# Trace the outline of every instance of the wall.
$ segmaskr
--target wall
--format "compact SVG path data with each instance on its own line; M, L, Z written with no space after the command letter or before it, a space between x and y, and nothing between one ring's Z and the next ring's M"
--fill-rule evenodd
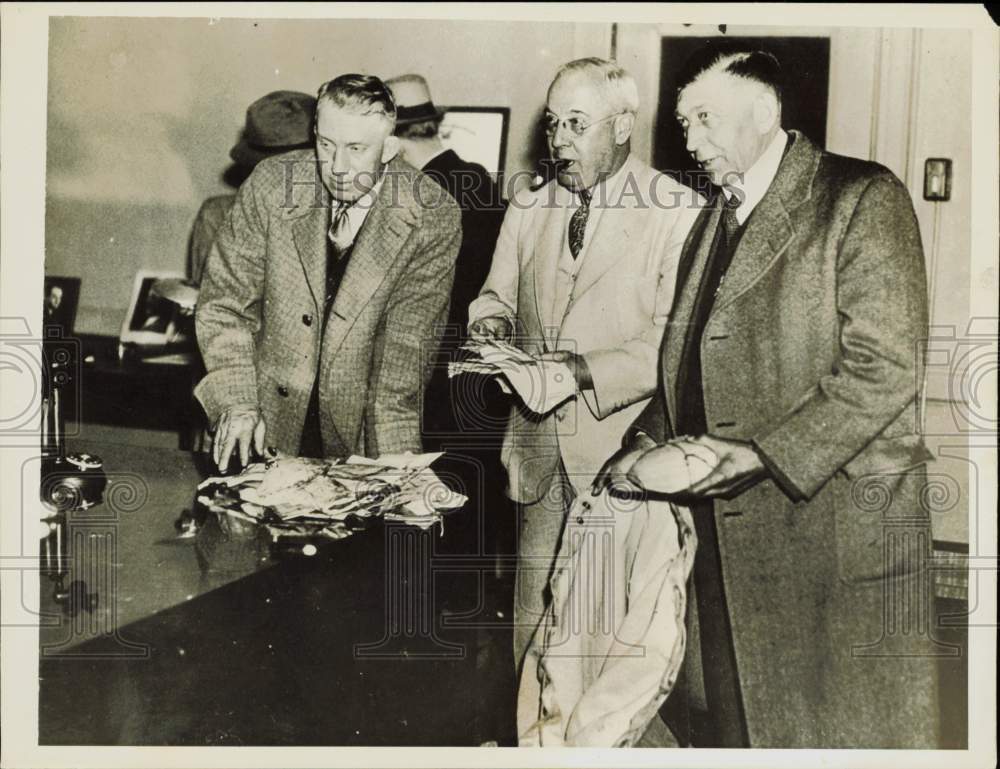
M227 191L221 177L244 120L246 106L263 94L279 88L315 92L321 82L344 72L361 71L389 77L414 70L427 76L436 103L510 107L507 174L534 166L531 149L547 86L557 66L579 55L608 55L609 24L375 20L294 20L71 18L51 19L47 140L46 273L83 277L77 331L117 335L138 268L185 270L188 229L203 198Z

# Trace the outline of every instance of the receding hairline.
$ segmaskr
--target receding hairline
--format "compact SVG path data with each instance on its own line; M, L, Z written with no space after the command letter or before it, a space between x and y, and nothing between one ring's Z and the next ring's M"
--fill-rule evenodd
M710 68L698 74L693 80L678 89L674 114L679 115L679 107L681 99L684 93L694 86L713 76L724 76L736 83L746 86L754 86L761 91L766 91L772 94L778 99L780 108L781 100L775 88L769 84L753 78L729 71L723 66Z
M577 77L593 86L597 92L613 101L619 102L618 106L625 112L636 114L639 108L638 87L632 75L623 67L616 62L592 57L575 60L561 66L551 81L547 93L547 99L555 85L562 80Z

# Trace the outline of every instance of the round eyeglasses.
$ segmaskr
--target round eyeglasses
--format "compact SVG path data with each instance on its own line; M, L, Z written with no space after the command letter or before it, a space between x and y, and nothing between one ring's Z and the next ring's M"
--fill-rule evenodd
M551 113L546 113L542 120L542 127L548 137L553 137L561 125L575 136L582 136L591 128L601 123L605 122L625 113L626 112L618 112L588 123L586 119L577 117L561 118Z

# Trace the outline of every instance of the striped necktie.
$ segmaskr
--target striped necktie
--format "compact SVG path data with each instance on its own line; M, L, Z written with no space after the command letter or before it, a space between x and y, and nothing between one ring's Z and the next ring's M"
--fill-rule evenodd
M341 252L347 249L351 246L353 238L350 228L350 222L347 212L350 207L350 203L340 203L331 216L331 223L328 230L328 237L331 243Z

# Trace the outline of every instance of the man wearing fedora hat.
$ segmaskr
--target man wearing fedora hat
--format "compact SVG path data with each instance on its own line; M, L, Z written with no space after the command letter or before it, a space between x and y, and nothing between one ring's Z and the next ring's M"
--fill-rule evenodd
M482 165L465 161L451 149L445 148L439 136L439 127L445 113L433 104L427 81L418 74L408 74L385 81L397 103L397 120L395 134L400 142L400 155L409 163L431 177L455 199L462 212L462 241L456 265L456 276L452 291L445 348L458 347L465 334L469 305L477 295L487 276L505 208L500 188ZM425 426L432 440L461 432L464 423L484 424L472 412L456 416L455 409L467 406L449 397L448 380L443 366L433 376L426 395Z
M429 373L425 351L436 344L447 309L460 237L460 212L450 196L434 196L435 183L398 158L398 140L392 136L397 111L391 93L377 77L349 73L323 84L317 98L314 150L295 150L260 162L242 187L207 261L196 318L197 337L207 372L195 391L214 429L213 455L220 468L226 468L234 451L242 464L267 445L287 454L329 457L370 456L422 450L419 420L420 393Z
M246 122L239 141L229 152L234 165L224 176L236 188L247 178L259 162L265 158L291 150L309 147L312 142L312 127L317 99L307 94L294 91L276 91L267 94L251 104L246 113ZM189 243L189 262L191 279L198 285L201 281L205 261L216 235L229 213L237 196L231 193L208 198L203 202L193 225Z
M482 500L471 499L470 507L480 514L463 516L450 526L443 546L464 554L479 553L480 540L491 553L514 534L496 529L511 518L494 505L503 503L502 470L499 461L499 445L509 408L496 388L496 383L488 378L448 379L446 361L453 358L466 337L468 308L486 279L505 209L500 188L482 165L468 162L442 144L438 131L445 113L433 103L427 81L419 74L406 74L386 81L398 106L395 134L399 140L401 157L436 181L458 203L461 210L462 234L446 330L431 379L424 393L423 428L425 443L430 448L460 453L474 460L463 465L483 477L467 479L467 489L482 490ZM477 590L455 592L450 599L463 605L457 611L471 608L471 602L480 600ZM488 596L492 603L506 602L500 596ZM477 584L469 573L469 588Z

